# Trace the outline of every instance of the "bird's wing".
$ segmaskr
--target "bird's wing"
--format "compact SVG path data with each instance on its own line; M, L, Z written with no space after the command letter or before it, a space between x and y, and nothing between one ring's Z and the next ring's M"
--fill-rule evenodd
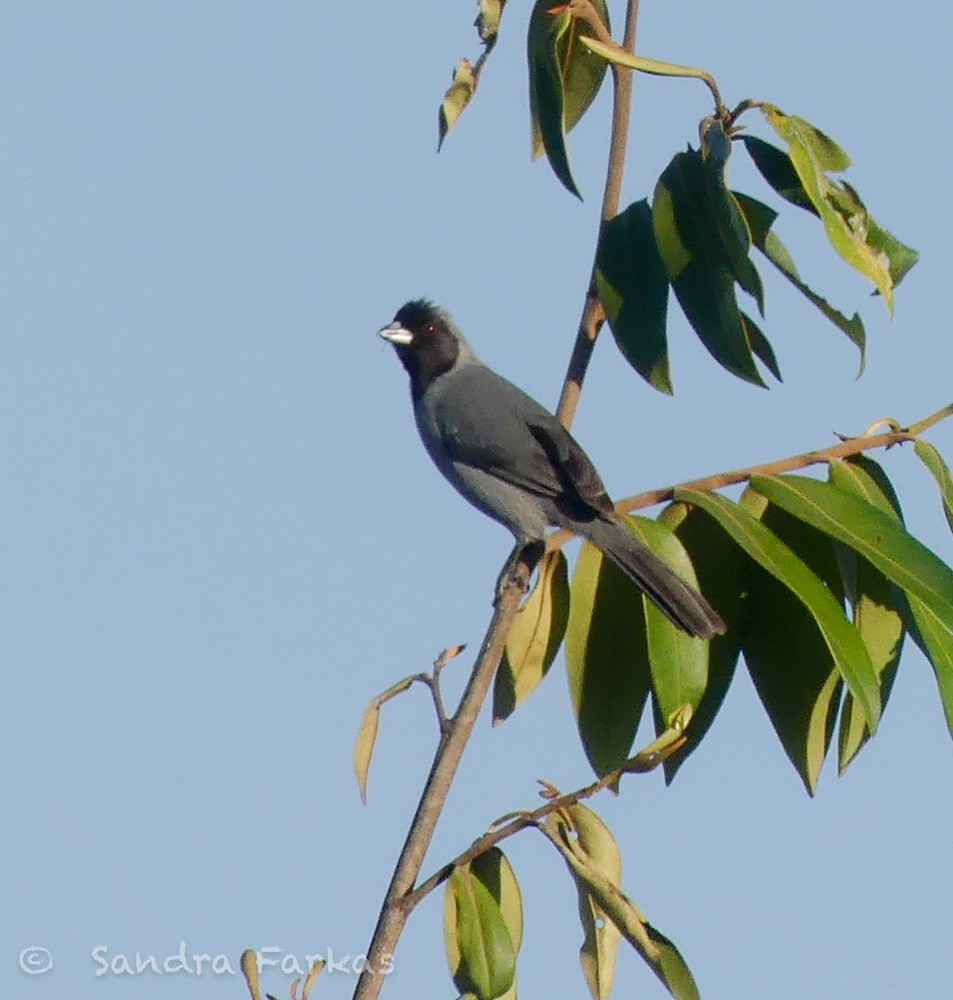
M589 519L594 516L615 519L613 505L595 468L578 443L556 418L528 395L488 369L482 367L468 373L469 391L459 391L463 386L455 386L453 394L441 401L437 408L439 432L449 458L493 474L507 482L554 501L567 517Z

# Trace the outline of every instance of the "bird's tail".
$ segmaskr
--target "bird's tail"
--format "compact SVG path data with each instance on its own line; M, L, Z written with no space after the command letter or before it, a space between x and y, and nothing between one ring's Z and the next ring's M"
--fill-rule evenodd
M597 547L637 585L660 609L670 620L689 634L707 639L727 631L724 622L703 596L687 584L657 555L646 545L632 534L624 524L601 520L596 520L583 526L577 522L572 526Z

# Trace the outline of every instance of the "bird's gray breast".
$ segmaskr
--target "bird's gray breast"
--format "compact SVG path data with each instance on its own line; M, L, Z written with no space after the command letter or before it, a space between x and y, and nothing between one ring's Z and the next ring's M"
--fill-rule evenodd
M511 530L515 536L541 538L552 521L549 510L551 503L523 485L510 481L510 474L521 469L531 470L539 460L539 448L527 428L522 409L539 406L523 393L485 367L474 366L440 376L415 403L414 412L420 436L431 458L448 481L473 505Z

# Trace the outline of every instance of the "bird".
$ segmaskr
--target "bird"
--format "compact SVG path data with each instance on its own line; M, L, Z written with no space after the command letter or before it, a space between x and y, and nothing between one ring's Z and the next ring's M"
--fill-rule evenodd
M409 376L414 416L421 440L435 466L468 502L510 530L516 543L497 583L496 601L510 582L519 582L525 591L528 581L516 571L522 562L531 572L545 550L545 533L550 526L566 529L587 539L633 581L677 627L704 640L726 632L725 623L704 597L683 581L665 562L631 532L615 508L594 465L568 430L551 412L481 361L445 309L424 298L405 303L378 334L392 345Z

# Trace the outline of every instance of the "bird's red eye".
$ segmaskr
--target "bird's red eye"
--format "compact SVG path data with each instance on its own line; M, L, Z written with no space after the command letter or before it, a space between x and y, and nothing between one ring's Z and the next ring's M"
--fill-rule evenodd
M433 335L436 331L436 327L434 323L428 323L424 331L429 335Z

